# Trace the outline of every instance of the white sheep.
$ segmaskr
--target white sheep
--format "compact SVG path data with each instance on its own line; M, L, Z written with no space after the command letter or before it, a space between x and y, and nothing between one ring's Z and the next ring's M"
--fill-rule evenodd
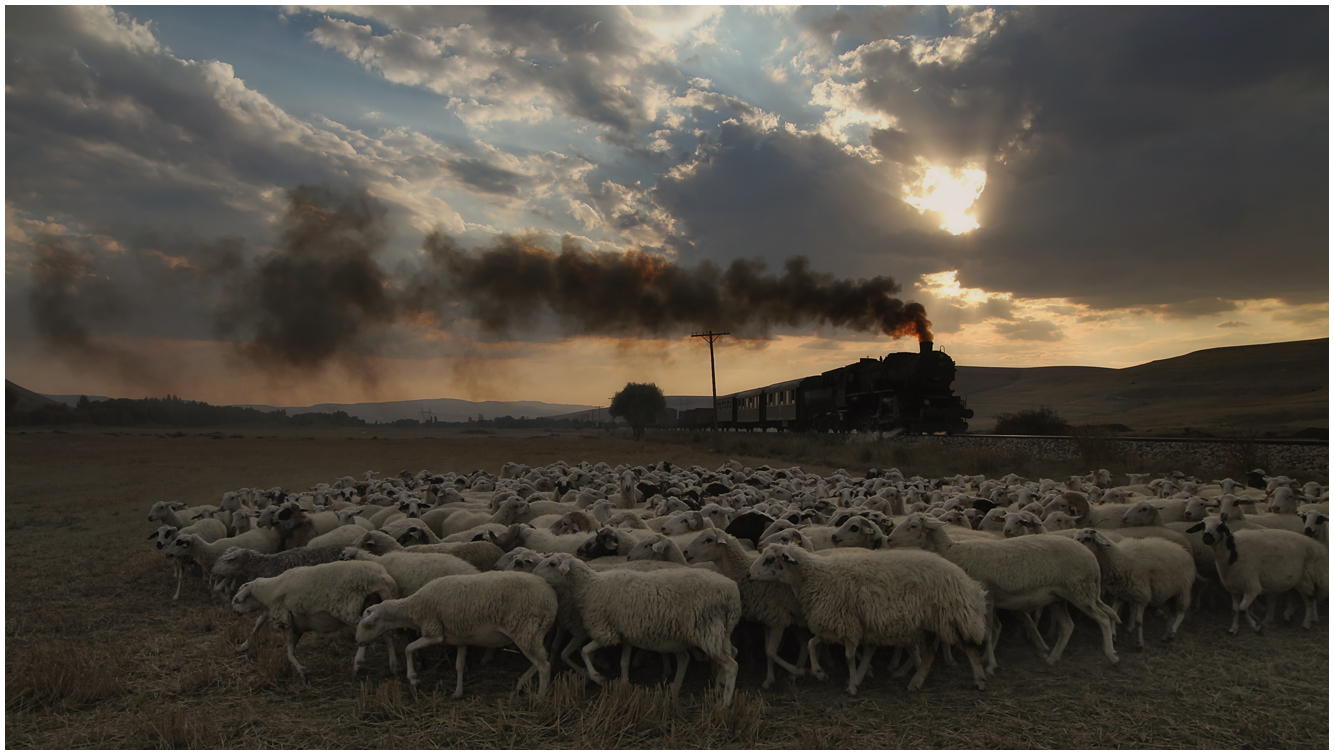
M819 557L795 546L768 546L754 561L748 573L752 580L781 582L790 586L800 603L812 636L808 648L813 676L824 681L828 676L818 664L818 642L843 643L849 671L847 693L855 695L866 673L876 645L917 646L923 660L908 685L908 691L919 691L934 661L934 638L948 645L961 645L970 659L976 688L985 688L985 675L977 650L987 637L987 607L983 587L957 566L933 554L916 551L868 551L844 548L838 555ZM857 648L868 645L858 664Z
M984 585L994 608L1017 611L1035 645L1045 652L1046 647L1027 612L1051 605L1060 629L1056 644L1045 658L1050 665L1058 661L1073 631L1073 623L1061 600L1065 600L1093 619L1102 631L1104 655L1113 663L1119 660L1113 647L1113 626L1120 622L1115 613L1101 599L1101 576L1096 558L1072 539L1054 535L1040 535L998 540L952 540L940 522L914 513L895 526L886 539L886 545L893 547L920 547L942 555ZM994 620L987 638L988 674L995 670L994 647L999 629Z
M335 546L351 546L366 534L367 530L359 524L352 523L337 527L330 531L310 539L306 544L306 547Z
M1079 531L1075 539L1089 549L1097 559L1101 570L1104 591L1114 597L1113 610L1118 611L1122 600L1130 604L1130 619L1125 628L1136 631L1137 647L1143 649L1143 617L1146 606L1159 606L1175 601L1175 617L1171 619L1165 641L1173 640L1190 604L1191 590L1196 577L1194 561L1190 553L1178 545L1159 539L1127 539L1115 544L1097 530L1086 528Z
M356 626L356 640L363 645L395 629L407 628L419 631L422 636L405 647L405 658L409 682L415 687L418 683L413 654L422 648L443 642L457 647L455 699L462 697L467 646L494 648L514 643L533 665L518 680L519 689L535 674L539 674L538 697L545 694L550 678L550 660L542 641L556 620L557 602L555 593L545 581L530 574L514 571L470 575L448 576L433 580L409 597L389 600L368 607Z
M338 545L308 546L267 554L243 548L230 548L213 563L212 576L219 578L217 589L227 583L238 586L257 578L277 576L290 568L320 564L339 560L344 546Z
M806 648L804 642L796 665L789 663L777 654L785 630L790 626L804 627L806 623L796 596L787 585L773 582L758 582L748 578L748 572L758 554L746 550L736 537L730 536L720 529L710 528L699 533L682 551L687 563L712 562L722 574L738 584L742 603L742 618L761 624L765 629L766 676L761 688L768 689L775 680L774 663L796 676L805 674L801 666L806 660Z
M404 550L393 551L377 556L358 548L345 547L341 557L345 561L368 561L377 563L384 567L397 584L397 596L406 597L413 594L430 581L443 576L474 575L480 572L477 568L455 556L439 553L423 553Z
M671 569L643 572L620 569L599 573L570 554L559 553L541 561L532 572L551 583L568 585L591 641L581 651L590 679L601 684L607 680L593 667L591 654L601 647L615 645L632 646L676 655L678 667L673 689L679 692L688 664L687 648L698 647L719 667L719 680L724 689L724 706L731 705L738 669L729 637L741 617L740 595L736 583L720 574L696 569ZM622 647L622 676L628 676L629 656L628 647Z
M355 626L367 604L397 598L397 585L387 571L377 563L336 561L317 565L292 568L275 577L255 579L243 585L232 600L233 611L242 614L263 610L248 639L239 649L247 650L260 628L268 619L284 631L288 658L302 678L307 678L307 671L295 657L295 646L304 632L328 633ZM397 669L397 663L391 637L386 636L391 671ZM360 646L354 659L354 673L359 670L364 660L365 646Z
M236 536L207 542L197 535L178 533L167 549L168 555L194 561L200 568L208 580L209 587L212 588L212 571L214 564L228 549L233 547L249 549L262 553L275 553L280 550L279 543L279 535L271 529L254 529Z
M175 502L157 501L150 509L148 521L162 521L164 525L176 527L178 532L183 531L198 535L208 543L228 536L227 526L224 522L208 517L197 519L193 518L208 506L185 509L183 503Z
M1278 594L1296 589L1307 606L1302 626L1309 630L1316 613L1316 600L1327 596L1328 580L1328 549L1323 545L1302 535L1279 529L1232 531L1220 517L1209 517L1189 530L1202 532L1204 542L1214 549L1216 567L1223 586L1232 594L1234 615L1228 634L1238 634L1240 614L1245 613L1248 622L1258 634L1263 628L1248 611L1251 604L1260 594Z
M377 531L367 533L351 545L379 556L389 552L402 550L425 553L442 553L455 556L476 567L479 572L495 569L498 561L505 553L492 543L485 541L475 541L459 543L439 543L404 546L385 533Z

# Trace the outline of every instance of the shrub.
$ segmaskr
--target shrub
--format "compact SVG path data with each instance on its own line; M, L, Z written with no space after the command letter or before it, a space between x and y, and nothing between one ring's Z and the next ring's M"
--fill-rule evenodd
M993 432L997 434L1028 435L1069 435L1070 425L1049 407L1042 406L1038 408L1022 410L1015 413L998 413L996 424Z

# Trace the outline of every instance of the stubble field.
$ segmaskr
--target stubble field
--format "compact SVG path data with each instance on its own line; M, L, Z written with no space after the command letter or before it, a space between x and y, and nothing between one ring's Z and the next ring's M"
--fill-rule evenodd
M718 466L734 455L710 450L711 442L653 436L641 443L594 434L468 436L380 430L221 431L98 430L6 433L6 746L12 748L751 748L1328 748L1328 625L1324 617L1309 633L1292 624L1229 638L1230 608L1221 596L1187 617L1175 644L1160 643L1164 620L1149 616L1144 653L1118 642L1119 665L1103 658L1095 625L1076 614L1076 630L1062 662L1048 667L1008 623L997 654L1001 667L982 693L969 689L967 671L937 663L922 693L909 695L878 656L873 674L855 699L844 694L837 663L830 683L784 679L762 692L763 663L743 646L736 701L723 710L701 664L693 664L679 699L658 686L660 670L653 659L632 672L632 684L585 688L567 671L543 700L512 689L527 663L518 653L502 652L488 667L468 669L464 699L452 701L453 665L425 671L420 691L388 674L382 644L368 650L368 671L353 679L351 636L306 636L296 652L312 672L309 685L293 674L276 631L266 628L257 648L244 655L233 650L254 623L207 596L200 582L189 582L175 603L170 567L148 540L147 508L158 499L215 504L228 489L258 486L296 490L373 469L387 477L400 471L498 471L506 460L535 465L557 461ZM734 456L747 465L801 466L810 472L866 471L833 455L804 460ZM1070 472L1088 471L1072 460Z

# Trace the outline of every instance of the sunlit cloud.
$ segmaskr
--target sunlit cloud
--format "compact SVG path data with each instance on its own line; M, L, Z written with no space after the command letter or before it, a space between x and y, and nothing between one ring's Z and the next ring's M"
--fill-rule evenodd
M953 169L943 166L930 165L919 158L919 175L914 182L903 186L904 201L921 213L932 212L937 213L941 219L940 228L956 236L980 227L978 222L969 212L986 187L986 171L971 163L960 169Z

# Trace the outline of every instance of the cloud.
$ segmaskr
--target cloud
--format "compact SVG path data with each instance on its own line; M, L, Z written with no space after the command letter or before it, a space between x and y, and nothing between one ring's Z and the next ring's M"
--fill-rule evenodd
M1048 322L1025 319L1017 322L999 322L994 325L995 332L1008 340L1017 341L1037 341L1050 342L1062 340L1065 336L1058 325Z
M1327 298L1327 164L1309 156L1326 154L1328 130L1328 13L1324 8L1081 8L1039 7L985 14L929 9L911 19L915 28L936 26L937 36L903 34L904 26L888 22L877 40L853 28L853 17L827 11L804 16L811 31L839 32L838 48L849 50L825 68L832 85L857 93L856 107L894 120L869 132L869 143L885 161L907 165L919 158L952 169L980 160L987 171L987 187L975 209L981 226L968 243L942 249L967 284L1030 298L1064 297L1099 308L1163 304L1180 298L1183 284L1200 291L1229 289L1238 270L1247 270L1248 294L1305 303Z
M897 197L898 185L881 170L843 151L837 144L820 135L761 130L741 124L723 124L717 139L703 142L689 166L661 178L653 191L657 204L678 220L682 228L673 245L685 259L726 259L740 255L755 256L774 262L800 253L814 256L824 268L840 274L891 274L906 280L940 268L933 260L943 246L957 243Z
M445 162L456 178L468 185L487 193L513 196L519 194L522 176L515 172L499 168L484 161L473 158L460 157Z
M1235 320L1219 323L1214 327L1221 329L1228 329L1246 327L1250 327L1249 323Z
M1189 300L1169 303L1153 308L1161 317L1170 320L1179 320L1216 315L1226 312L1235 311L1238 307L1236 302L1216 297L1203 297Z
M497 120L529 120L549 114L553 108L608 128L622 140L632 139L649 120L642 98L623 81L648 60L640 46L650 38L622 8L537 6L533 7L490 6L482 8L439 7L404 10L378 7L325 13L311 32L310 38L396 83L423 87L450 98L450 106L475 125ZM386 33L376 33L371 25L345 20L339 14L368 19L390 27Z

